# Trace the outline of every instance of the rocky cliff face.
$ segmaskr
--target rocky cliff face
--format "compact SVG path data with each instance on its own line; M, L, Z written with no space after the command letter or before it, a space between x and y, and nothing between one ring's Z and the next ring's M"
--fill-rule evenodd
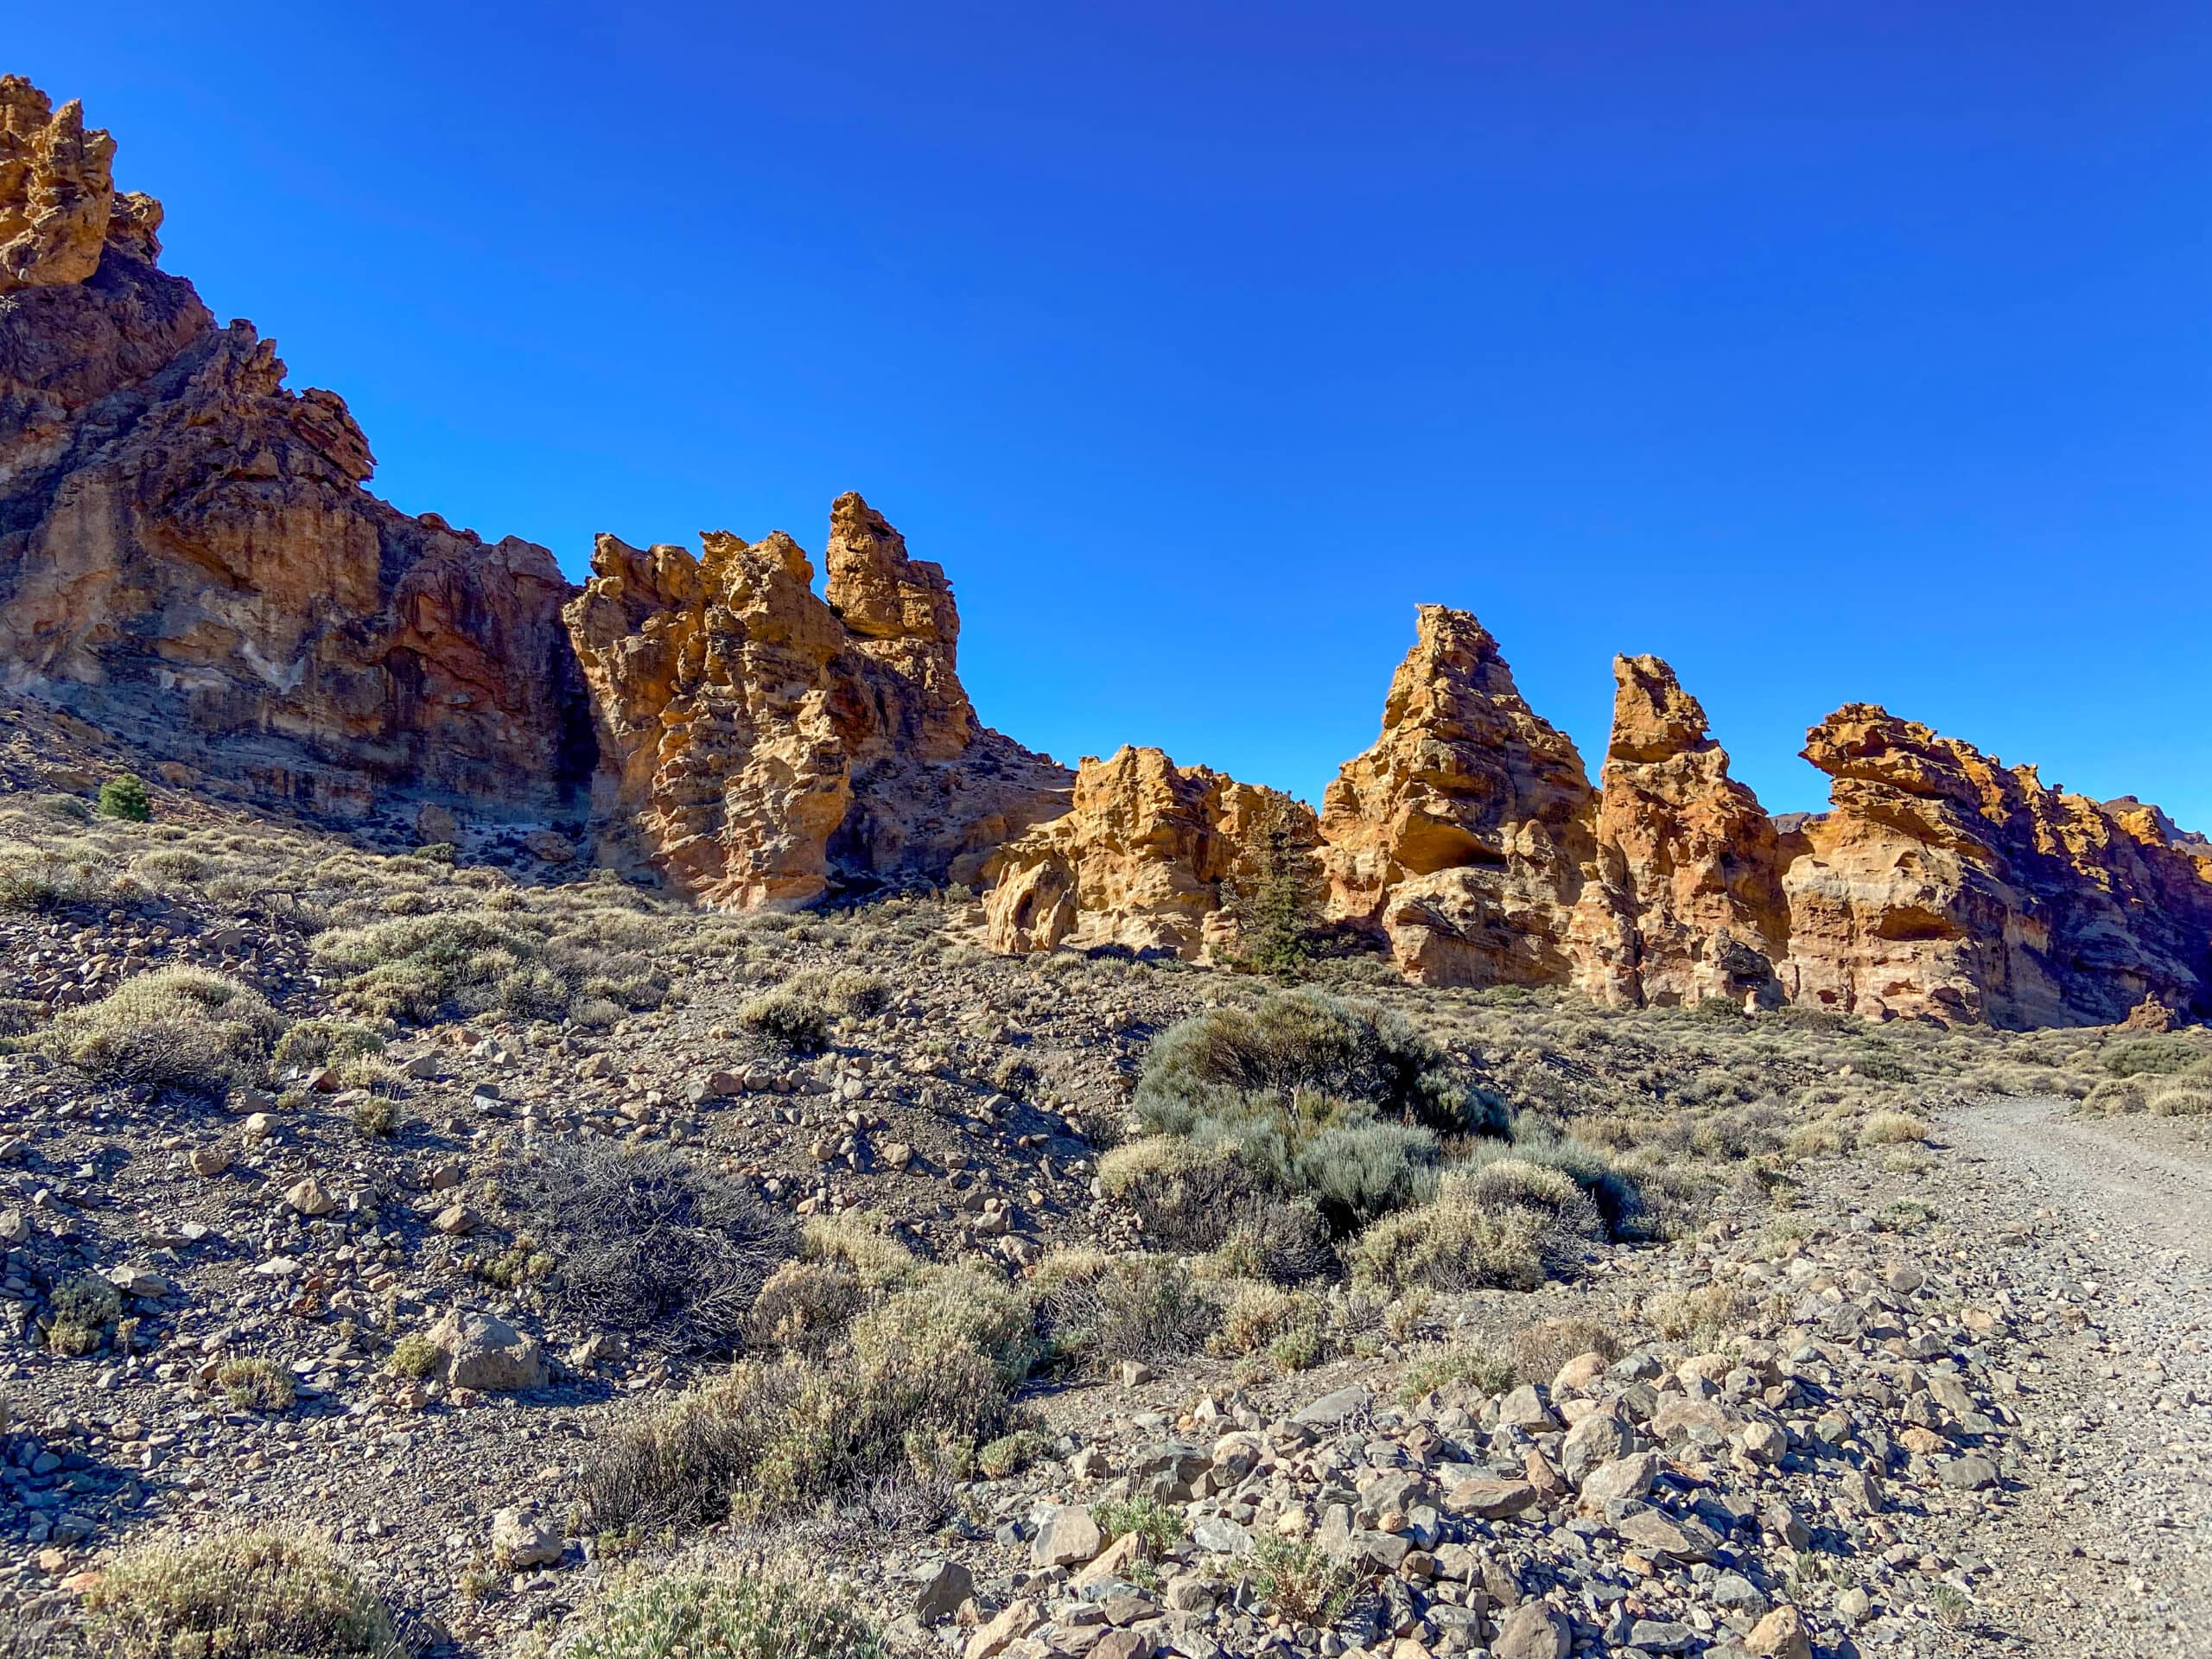
M1344 766L1325 792L1319 821L1333 916L1382 929L1402 971L1432 985L1547 984L1572 976L1567 944L1573 908L1595 864L1594 795L1573 743L1526 704L1492 637L1470 613L1426 605L1418 609L1417 642L1392 679L1377 743Z
M2031 766L2007 767L1967 745L1868 704L1849 704L1808 733L1805 757L1832 777L1832 811L1809 822L1785 843L1790 946L1779 974L1790 1000L1875 1017L1912 1016L2024 1026L2116 1022L2146 997L2202 1015L2212 1003L2212 856L2177 832L2164 814L2131 800L2105 805L2044 786Z
M566 613L596 715L605 758L595 802L614 853L631 841L680 888L719 903L789 907L809 904L837 886L912 879L974 878L992 848L1066 805L1066 771L978 724L956 672L957 614L941 569L907 557L903 539L855 493L833 505L827 601L812 592L813 567L802 548L780 531L755 544L722 531L705 535L703 558L670 545L641 551L605 535L598 539L592 580Z
M112 190L112 142L16 79L0 82L0 670L11 687L37 693L196 766L322 812L359 812L384 786L543 806L579 788L590 771L589 728L558 610L569 590L546 550L514 539L490 545L434 518L408 518L361 488L374 465L362 435L335 394L286 391L282 363L247 323L218 330L188 283L157 270L159 205Z
M601 537L586 589L569 587L544 549L404 515L368 493L369 446L334 393L287 390L282 362L246 322L219 328L188 283L159 269L161 204L113 188L113 141L18 79L0 79L0 683L79 714L144 752L321 813L352 817L418 800L490 816L592 815L603 856L652 865L681 889L730 904L791 906L882 882L985 880L989 938L1002 950L1113 943L1197 957L1229 943L1228 886L1252 880L1264 849L1314 844L1332 918L1384 942L1405 974L1425 983L1565 985L1616 1003L1786 1000L1868 1015L2042 1024L2212 1014L2212 847L2133 798L2099 804L1869 705L1850 705L1810 732L1805 756L1834 779L1830 812L1777 822L1735 781L1697 703L1656 658L1618 660L1614 728L1597 791L1570 741L1528 707L1491 636L1466 613L1424 606L1371 750L1345 764L1315 817L1288 798L1136 748L1070 773L980 724L957 673L958 621L948 582L856 494L834 504L821 597L809 557L789 537L707 536L702 556Z
M1706 713L1661 658L1642 656L1615 658L1616 702L1595 820L1596 870L1578 904L1573 944L1579 984L1590 994L1617 1005L1693 1005L1710 997L1766 1003L1780 999L1772 964L1784 949L1789 930L1774 825L1750 790L1729 777L1727 754L1711 739Z
M1193 959L1232 949L1237 925L1226 906L1230 883L1257 887L1274 856L1306 857L1316 831L1311 809L1278 791L1243 784L1205 767L1179 768L1160 749L1124 747L1105 760L1085 757L1077 775L1070 811L1001 848L985 868L987 934L991 949L1022 954L1064 944L1084 948L1112 944Z

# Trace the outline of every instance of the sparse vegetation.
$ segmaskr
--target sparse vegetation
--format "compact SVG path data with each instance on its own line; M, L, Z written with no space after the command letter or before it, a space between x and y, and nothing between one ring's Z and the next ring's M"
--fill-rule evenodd
M100 1651L118 1659L271 1659L276 1655L302 1659L397 1659L393 1621L383 1600L326 1546L293 1532L247 1531L150 1541L124 1550L84 1595L84 1609Z
M233 979L194 968L170 967L132 977L99 1001L58 1016L49 1032L51 1051L96 1084L110 1087L132 1085L212 1092L259 1077L283 1021L264 998Z
M543 1243L553 1268L547 1289L572 1315L594 1326L629 1333L647 1343L687 1352L728 1353L739 1344L765 1283L798 1249L797 1229L784 1213L762 1205L747 1186L696 1165L680 1152L661 1147L630 1148L590 1141L552 1143L515 1164L502 1189L520 1230Z
M560 1646L562 1659L879 1659L883 1650L875 1632L840 1592L823 1584L817 1569L747 1560L719 1563L715 1570L652 1575L613 1596L601 1611Z
M215 1385L234 1408L264 1413L287 1411L295 1402L297 1392L292 1374L278 1363L262 1357L237 1357L224 1361L216 1372Z

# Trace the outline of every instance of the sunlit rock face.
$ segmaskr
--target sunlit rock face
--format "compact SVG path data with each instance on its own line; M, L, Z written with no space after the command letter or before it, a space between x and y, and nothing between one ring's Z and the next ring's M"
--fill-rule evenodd
M755 544L725 531L706 533L701 557L674 545L639 550L608 535L599 537L590 580L566 615L590 693L604 764L595 793L612 858L629 846L684 891L730 906L792 907L812 903L836 887L976 878L986 854L1023 830L1065 809L1070 777L1064 768L979 724L956 671L957 622L949 584L938 565L909 559L902 538L855 493L833 505L826 600L812 592L812 562L791 536L777 531Z
M11 687L36 693L188 765L321 811L358 812L390 789L543 807L577 797L594 764L581 684L559 614L569 590L546 550L512 538L497 543L396 511L362 488L374 465L363 435L334 393L289 391L274 348L242 321L219 329L187 282L158 269L159 204L112 189L113 142L17 79L0 79L0 672Z

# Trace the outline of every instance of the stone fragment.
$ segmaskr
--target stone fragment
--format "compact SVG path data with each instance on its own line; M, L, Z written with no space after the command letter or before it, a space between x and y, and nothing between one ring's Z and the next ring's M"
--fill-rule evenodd
M509 1570L560 1565L563 1554L563 1544L559 1530L522 1508L504 1508L494 1512L491 1526L490 1548L494 1560Z

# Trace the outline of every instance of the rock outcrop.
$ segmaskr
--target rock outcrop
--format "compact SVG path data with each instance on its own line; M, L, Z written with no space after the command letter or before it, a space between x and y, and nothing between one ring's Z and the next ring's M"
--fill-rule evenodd
M1849 704L1808 733L1804 757L1832 777L1832 810L1784 839L1790 944L1779 976L1791 1001L1878 1018L1908 1016L2024 1027L2119 1022L2147 997L2202 1017L2212 1008L2212 858L2156 810L2129 799L2107 805L2044 786L2031 766L2008 767L1966 744L1867 704Z
M374 466L365 440L334 393L288 391L273 348L243 321L219 330L188 283L157 269L159 204L112 190L112 142L17 79L0 81L0 670L10 687L33 692L192 765L321 812L359 813L385 787L544 809L580 791L593 766L581 686L558 613L569 589L546 550L513 538L496 544L393 510L361 487Z
M1693 1005L1711 997L1764 1004L1781 1000L1772 963L1785 950L1789 920L1781 887L1777 830L1751 791L1729 776L1727 753L1711 738L1705 710L1661 658L1643 655L1615 658L1616 701L1596 815L1597 872L1578 902L1573 937L1578 984L1590 995L1618 1005Z
M1419 607L1417 641L1392 680L1377 743L1344 766L1325 791L1320 822L1332 915L1383 930L1400 969L1421 982L1442 985L1536 984L1563 982L1573 973L1567 944L1573 909L1595 865L1594 794L1572 740L1535 715L1521 695L1492 636L1469 613L1433 606Z
M798 907L839 888L911 880L973 879L991 849L1067 805L1066 770L979 725L956 671L957 613L941 569L907 557L902 538L855 493L833 506L827 601L814 594L809 556L782 531L753 544L727 532L706 533L701 558L676 545L636 550L607 535L598 538L590 582L566 613L598 722L602 768L594 801L615 854L629 841L681 889L713 901L746 906Z
M1242 783L1205 767L1179 768L1160 749L1124 747L1105 760L1088 756L1080 763L1069 812L1009 843L993 856L985 868L987 938L992 950L1021 954L1065 944L1084 949L1112 944L1193 959L1233 950L1238 924L1226 901L1235 883L1254 891L1285 860L1310 860L1317 827L1311 809L1279 791Z

